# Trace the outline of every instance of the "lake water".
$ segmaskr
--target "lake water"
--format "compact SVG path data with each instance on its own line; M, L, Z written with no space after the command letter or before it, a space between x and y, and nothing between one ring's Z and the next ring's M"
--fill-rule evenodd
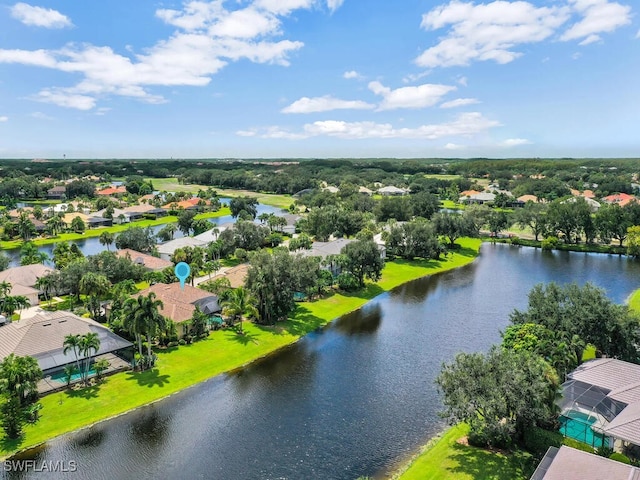
M74 241L70 243L76 243L85 256L94 255L103 251L107 248L99 242L99 237L90 237L86 239ZM10 266L18 266L20 263L20 249L3 250L10 257L11 261ZM264 213L270 213L277 214L281 212L281 209L267 205L259 204L257 208L257 215ZM226 215L220 217L207 219L214 225L237 221L230 215ZM54 244L39 246L38 250L46 253L52 259L53 253ZM157 234L165 225L159 225L151 228ZM179 238L184 236L180 230L177 230L174 235L174 238ZM221 204L228 204L230 198L220 198ZM135 221L132 225L135 226Z
M445 426L437 414L441 406L434 382L443 362L452 360L457 352L486 351L508 324L508 314L515 308L526 308L528 290L538 282L592 282L606 289L613 300L623 302L634 289L640 287L640 262L617 256L563 252L544 252L532 248L485 244L477 261L464 268L409 283L374 299L359 311L346 315L321 331L312 333L297 343L235 373L220 376L157 403L77 433L62 437L19 456L40 461L75 460L79 473L60 478L118 479L122 478L237 479L355 479L361 475L383 476ZM38 478L37 473L15 475L8 478Z

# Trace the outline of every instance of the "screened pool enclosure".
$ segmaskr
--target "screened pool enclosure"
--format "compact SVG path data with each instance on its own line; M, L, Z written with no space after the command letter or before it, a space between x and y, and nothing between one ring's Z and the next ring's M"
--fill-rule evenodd
M560 432L564 435L590 445L596 448L604 446L613 446L613 441L603 434L603 427L610 422L625 408L626 404L614 400L607 396L609 390L575 380L569 380L563 384L563 397L559 404L561 413L560 420Z

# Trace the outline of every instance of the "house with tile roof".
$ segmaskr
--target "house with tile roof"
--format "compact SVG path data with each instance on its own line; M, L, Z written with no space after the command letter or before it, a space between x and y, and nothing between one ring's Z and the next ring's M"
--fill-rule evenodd
M579 450L564 445L559 448L555 447L550 447L530 480L640 480L640 468L625 464L621 462Z
M180 337L184 336L188 330L188 326L187 322L192 318L197 305L202 312L208 315L212 315L221 311L217 295L205 291L187 284L182 288L178 282L170 284L158 283L133 295L132 298L136 298L141 295L145 296L152 292L155 294L157 299L162 301L163 305L159 312L170 320L176 323L177 331Z
M121 185L122 186L111 186L103 189L96 192L97 195L102 196L110 196L114 195L115 196L124 194L127 192L125 186Z
M609 204L616 204L622 207L627 205L632 202L636 202L639 200L634 195L630 195L625 193L619 193L611 195L602 198L602 201Z
M19 356L30 356L36 359L45 376L61 371L66 365L75 363L76 359L72 352L64 353L64 340L67 335L83 335L89 333L97 333L100 340L100 348L91 358L108 353L124 355L124 351L132 347L132 343L117 335L107 328L91 319L80 317L70 312L64 311L57 311L44 313L0 327L0 360L13 353Z
M56 271L55 269L46 266L42 264L32 264L23 266L15 267L0 272L0 282L7 282L11 284L12 288L9 295L14 296L20 295L27 297L32 307L39 304L39 295L41 292L35 287L38 279Z
M169 267L173 267L173 263L171 261L143 253L130 249L122 249L115 252L118 257L124 258L128 258L136 264L144 266L147 270L154 271L161 271Z
M175 251L180 248L189 247L193 248L197 246L204 247L208 242L198 239L194 237L181 237L158 245L157 249L161 259L170 260Z

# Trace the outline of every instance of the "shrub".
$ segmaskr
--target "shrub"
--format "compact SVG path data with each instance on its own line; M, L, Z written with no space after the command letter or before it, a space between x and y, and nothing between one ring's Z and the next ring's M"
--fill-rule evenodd
M513 441L513 432L510 424L498 422L499 423L485 423L476 425L472 425L468 437L468 441L470 445L480 447L511 448Z
M337 278L337 282L338 286L341 290L348 291L352 291L357 290L359 286L358 281L355 276L350 273L341 273Z
M567 437L563 439L563 444L570 447L583 451L590 453L594 453L595 449L591 446L587 444L571 438Z
M509 241L512 245L520 245L520 238L517 236L512 236Z
M170 341L167 346L169 347L169 348L178 346L179 345L179 341Z
M239 261L244 262L248 259L248 254L246 250L242 248L236 248L234 252L234 255Z
M180 340L179 338L178 344L182 346L182 345L186 345L186 343L185 339L181 338Z
M613 454L613 449L609 447L605 446L603 446L596 449L596 454L603 457L608 458Z
M629 465L631 464L631 460L625 455L617 452L613 452L609 457L612 461L613 460Z
M542 240L541 246L543 250L549 251L554 249L558 247L559 241L558 237L551 236Z
M523 447L531 453L537 456L541 456L545 454L547 450L550 446L559 447L563 444L563 435L556 431L550 431L537 427L526 430L523 436Z

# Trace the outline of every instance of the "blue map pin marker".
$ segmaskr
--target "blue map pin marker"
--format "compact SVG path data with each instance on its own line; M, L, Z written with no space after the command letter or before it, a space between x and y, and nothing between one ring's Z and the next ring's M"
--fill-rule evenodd
M180 281L181 288L184 289L186 280L189 276L191 272L190 271L190 266L184 262L180 262L175 266L174 271L176 276Z

